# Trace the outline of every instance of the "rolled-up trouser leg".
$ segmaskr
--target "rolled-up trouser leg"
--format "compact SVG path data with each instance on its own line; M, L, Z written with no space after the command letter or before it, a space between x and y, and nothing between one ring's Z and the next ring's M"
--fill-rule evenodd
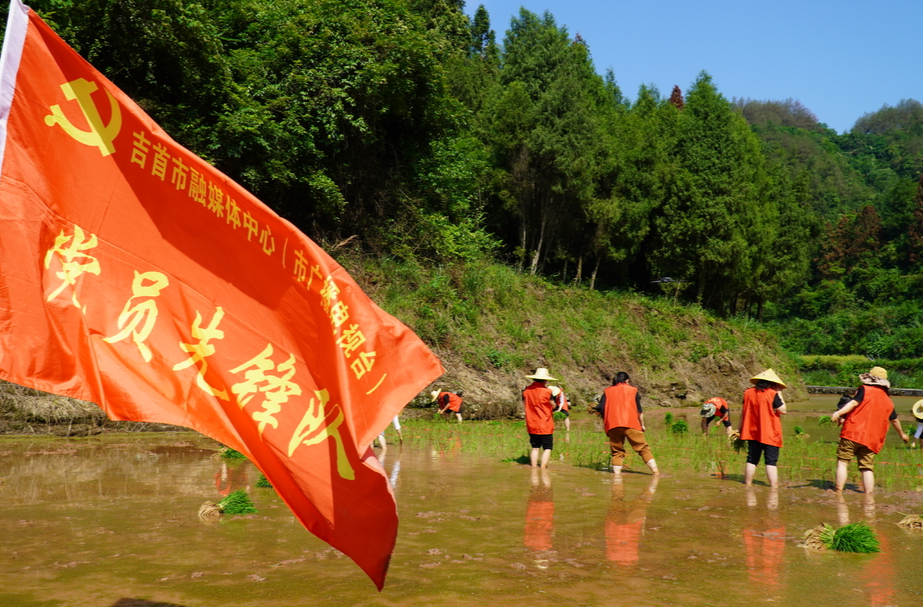
M642 431L636 429L624 428L625 435L632 447L642 459L646 463L654 457L651 450Z
M609 429L607 434L609 438L610 442L611 466L622 466L623 464L626 453L624 449L625 432L626 428L619 427Z

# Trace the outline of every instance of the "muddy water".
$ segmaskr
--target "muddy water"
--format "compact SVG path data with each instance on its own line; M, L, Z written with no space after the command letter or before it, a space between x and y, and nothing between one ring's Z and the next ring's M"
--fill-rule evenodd
M253 488L258 474L248 462L226 466L213 457L218 445L207 439L187 434L121 436L98 441L0 439L0 607L256 606L337 605L742 605L919 605L923 599L923 533L898 529L901 512L923 513L921 493L881 493L873 505L852 492L841 502L816 487L784 488L775 495L765 486L748 491L739 483L692 473L669 474L657 481L645 474L629 474L619 483L608 473L558 464L546 473L461 452L390 447L383 463L394 482L402 523L386 588L380 595L353 563L304 531L270 489ZM797 546L804 531L824 521L837 525L860 520L871 521L883 544L879 555L815 554ZM260 514L207 524L195 516L200 503L241 487L249 487Z

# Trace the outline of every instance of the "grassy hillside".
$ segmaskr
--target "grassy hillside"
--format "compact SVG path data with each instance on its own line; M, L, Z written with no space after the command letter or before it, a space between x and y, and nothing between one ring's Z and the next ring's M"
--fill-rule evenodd
M784 354L773 337L754 323L722 321L699 307L677 304L668 296L654 298L630 293L607 293L557 285L542 278L521 273L505 265L487 262L426 267L389 258L375 260L340 250L339 260L377 304L415 330L441 359L448 372L418 397L416 405L428 404L428 390L437 388L464 392L467 416L482 418L514 416L520 407L522 388L530 382L523 376L546 366L578 408L591 404L617 370L627 371L641 391L645 404L672 407L697 406L713 395L738 401L751 375L772 366L789 385L788 399L806 397L795 359ZM54 432L69 435L92 434L107 430L159 429L159 425L106 422L103 412L90 403L49 395L3 382L0 386L0 433Z
M529 382L523 377L538 367L547 367L579 407L591 402L617 370L627 370L649 404L690 407L714 395L738 401L751 375L772 366L791 387L789 399L807 396L797 370L797 361L783 353L775 338L752 322L721 320L697 306L675 304L669 296L651 297L628 293L608 293L561 286L496 263L473 263L427 268L391 258L374 260L343 252L338 259L377 303L415 330L441 358L447 372L433 387L463 392L471 413L489 416L519 405L521 389Z

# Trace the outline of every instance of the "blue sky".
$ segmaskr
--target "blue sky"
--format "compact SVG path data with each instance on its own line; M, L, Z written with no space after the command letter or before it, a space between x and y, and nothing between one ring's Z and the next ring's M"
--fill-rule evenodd
M482 0L467 0L466 11L471 16L481 3L486 7L500 43L513 15L522 7L537 14L550 10L559 26L565 26L571 36L579 32L588 44L598 73L611 67L624 94L633 101L641 84L654 84L667 96L675 84L685 91L703 69L710 73L719 91L727 98L741 97L763 100L797 99L826 124L840 133L848 130L864 114L909 98L923 102L923 55L920 48L923 1L919 0L799 0L776 0L757 2L718 0Z

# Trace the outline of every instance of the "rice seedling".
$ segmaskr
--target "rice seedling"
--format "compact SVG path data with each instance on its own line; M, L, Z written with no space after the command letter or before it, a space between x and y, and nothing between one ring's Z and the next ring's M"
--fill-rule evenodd
M567 415L562 411L555 411L552 416L554 421L562 421L566 419Z
M261 488L273 488L273 486L264 474L261 473L255 485L256 487Z
M830 416L829 415L825 415L818 418L818 426L822 427L831 426L835 425Z
M231 493L217 504L219 508L224 514L232 514L236 515L243 514L249 514L258 512L245 490L240 489Z
M240 452L232 448L225 446L219 452L222 459L246 459L246 456Z
M509 462L525 462L530 450L524 422L515 420L467 421L463 424L447 424L442 420L415 419L405 421L405 446L420 446L446 456L468 453ZM644 433L662 470L677 472L687 470L716 476L719 469L725 472L743 467L748 444L734 434L730 439L716 435L704 437L697 433L686 432L674 433L672 427L681 420L673 419L670 424L650 423ZM792 431L788 429L779 463L780 476L783 482L808 483L826 486L833 477L836 462L834 442L808 436L807 432L798 435L799 440L793 440ZM555 462L598 470L607 469L610 459L608 440L603 431L601 420L579 411L572 411L572 428L566 443L559 434L555 443ZM876 459L876 485L883 490L915 490L920 483L921 477L917 470L919 462L914 451L893 446L889 443ZM851 485L859 484L856 469L853 464L849 481ZM637 456L631 450L628 455L628 467ZM645 470L637 458L635 469Z
M213 520L217 518L222 514L240 515L245 514L250 514L258 512L245 490L240 489L231 493L219 502L215 503L206 501L200 507L198 513L199 517L206 520Z
M825 523L805 533L805 546L816 550L828 549L840 552L865 553L876 553L880 551L879 541L870 527L862 521L844 526L837 529Z
M668 411L665 415L664 419L665 425L669 427L672 426L674 417L672 413Z
M677 434L683 434L688 433L689 429L688 424L685 420L681 419L672 424L670 429L672 433Z

